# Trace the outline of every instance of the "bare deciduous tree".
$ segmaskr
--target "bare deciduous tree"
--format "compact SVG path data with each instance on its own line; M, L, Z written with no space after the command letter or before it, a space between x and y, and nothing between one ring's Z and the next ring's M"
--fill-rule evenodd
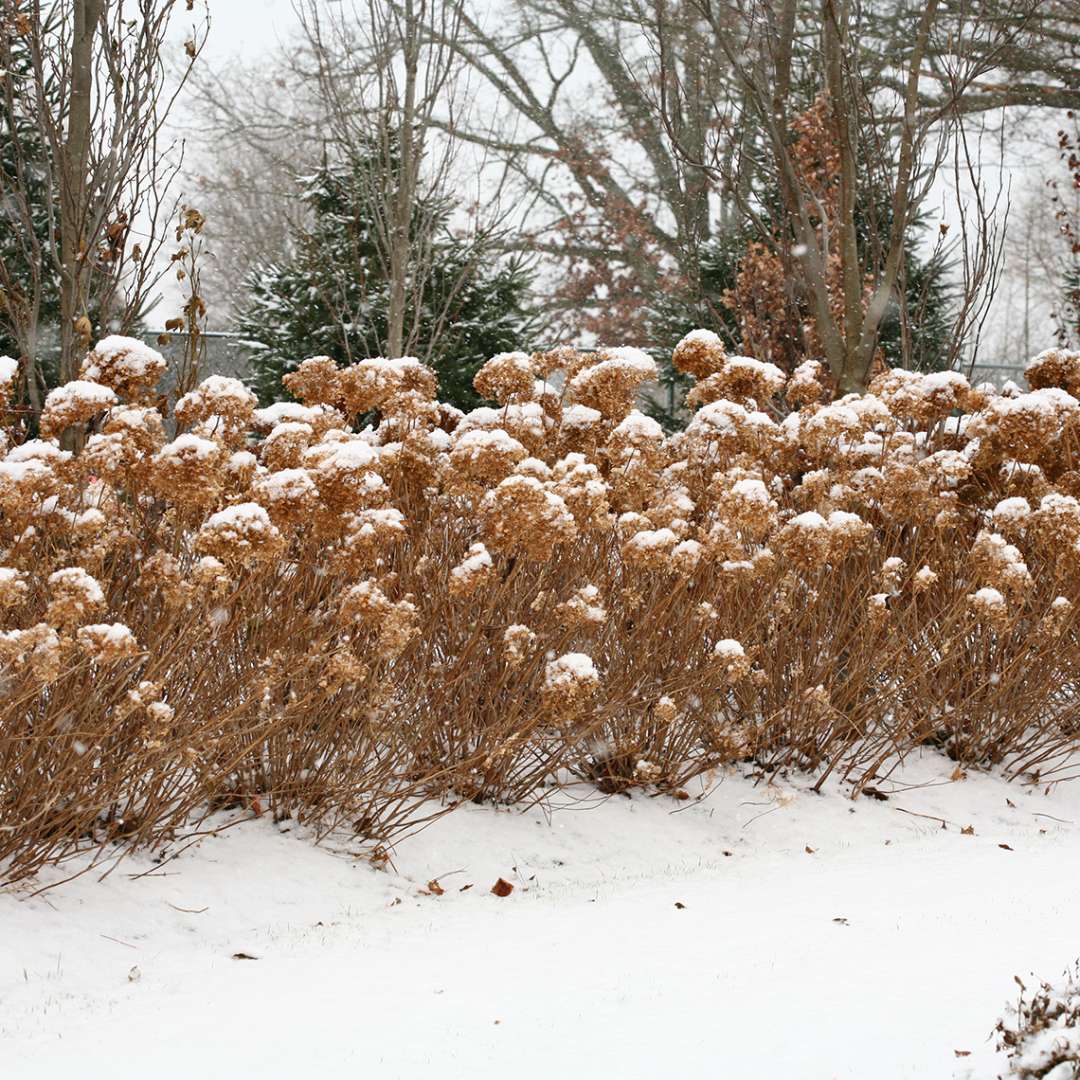
M15 167L3 178L4 195L26 235L34 231L33 215L41 210L26 196L25 179L32 170L42 181L48 228L36 231L39 260L58 275L60 298L60 378L73 379L83 350L96 332L129 327L139 314L160 271L154 259L165 239L172 210L168 191L179 164L176 148L164 136L164 123L205 39L210 16L196 13L193 0L9 0L0 0L0 25L3 29L0 60L0 116L7 132L29 119L41 137L43 151L36 161L21 160L17 146L14 150ZM34 402L37 398L35 303L24 304L19 336ZM170 29L190 12L195 22L184 46L185 60L177 76L166 69ZM29 61L21 70L3 62L20 49Z

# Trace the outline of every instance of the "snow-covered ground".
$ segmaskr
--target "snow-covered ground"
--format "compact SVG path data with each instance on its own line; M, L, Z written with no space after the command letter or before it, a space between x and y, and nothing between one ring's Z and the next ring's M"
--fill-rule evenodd
M1012 975L1055 977L1080 954L1080 782L1038 790L977 773L950 783L951 764L929 754L881 786L889 799L849 801L837 785L818 797L798 778L770 787L730 775L703 801L619 797L577 802L548 815L468 806L400 844L387 870L354 856L345 840L317 849L295 829L284 833L263 817L231 828L158 868L145 858L127 858L103 882L91 873L34 897L29 886L0 893L0 1060L5 1078L223 1078L615 1078L694 1077L877 1078L992 1077L1004 1068L990 1031L1017 989ZM489 891L500 876L515 886L506 898Z

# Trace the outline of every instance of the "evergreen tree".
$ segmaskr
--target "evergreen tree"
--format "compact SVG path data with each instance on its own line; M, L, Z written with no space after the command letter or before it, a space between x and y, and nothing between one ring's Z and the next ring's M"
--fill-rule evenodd
M379 256L368 192L368 169L325 165L306 182L301 196L310 212L310 224L293 237L294 254L287 262L255 268L245 283L248 298L240 310L239 327L253 351L254 389L265 403L282 396L281 378L309 356L328 355L343 365L385 352L390 284ZM443 237L423 283L420 305L406 312L406 327L417 326L420 343L437 342L431 355L421 356L439 375L440 399L466 410L480 403L471 381L479 366L497 352L526 348L535 322L526 309L531 276L519 262L496 265L481 248L453 237L446 226L453 206L440 207Z
M0 109L0 309L0 355L19 357L23 352L16 327L21 323L34 323L35 275L39 275L36 321L37 350L36 359L39 373L48 388L55 385L58 373L59 344L56 332L60 317L60 275L50 257L50 190L45 162L49 153L36 118L30 53L19 35L12 35L6 40L0 77L0 94L10 89L11 108ZM24 235L23 200L33 224L33 237ZM52 220L58 220L58 207L54 198ZM34 257L35 246L40 256Z
M661 400L653 411L655 418L670 428L678 426L681 403L691 381L672 367L670 357L672 346L693 328L705 328L718 333L730 354L745 349L740 328L740 313L727 303L724 295L734 290L746 254L759 235L749 227L731 229L714 237L700 249L696 288L662 294L650 313L649 326L654 358L660 367ZM903 274L906 304L909 313L910 367L925 371L938 370L947 365L955 287L949 279L950 262L940 249L927 258L919 250L918 234L923 222L914 223L907 236ZM878 340L879 348L888 366L905 365L900 312L897 308L883 319ZM862 214L859 219L859 242L869 245L870 215ZM874 216L875 228L888 231L887 208ZM808 309L799 312L808 318Z

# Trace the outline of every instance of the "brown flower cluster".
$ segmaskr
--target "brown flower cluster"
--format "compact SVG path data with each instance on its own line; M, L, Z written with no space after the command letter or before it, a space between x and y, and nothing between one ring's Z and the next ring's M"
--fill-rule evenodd
M671 435L645 414L641 393L656 368L638 349L499 354L479 371L476 388L497 404L461 413L438 402L435 375L415 359L371 359L344 369L316 356L284 380L296 400L261 409L241 382L212 375L163 414L155 399L156 355L128 339L108 338L89 353L78 380L50 394L36 440L10 429L0 463L0 857L24 873L93 839L151 843L198 814L257 804L383 843L438 800L529 798L571 775L615 791L638 785L676 791L688 778L731 765L869 777L912 747L931 742L964 763L1052 776L1076 745L1080 582L1080 406L1076 355L1053 349L1032 361L1030 393L975 390L957 373L881 372L866 393L833 400L820 363L807 360L787 376L770 362L727 354L716 336L696 330L674 348L675 365L695 379L690 422Z

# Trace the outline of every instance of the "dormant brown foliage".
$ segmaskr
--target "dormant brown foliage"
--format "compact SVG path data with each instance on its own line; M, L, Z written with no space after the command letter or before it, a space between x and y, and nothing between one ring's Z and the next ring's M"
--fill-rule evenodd
M615 792L636 786L677 793L689 779L742 761L765 773L792 767L865 784L918 746L934 745L965 766L1000 764L1010 773L1062 779L1080 731L1078 621L1080 598L1080 401L1080 353L1049 350L1029 366L1033 392L1010 398L973 388L958 374L884 371L865 394L828 401L821 364L805 363L789 379L771 363L726 355L717 336L698 330L676 346L675 365L697 378L693 420L672 437L633 406L654 365L638 349L499 355L476 378L499 404L463 415L437 403L434 375L415 359L372 359L345 370L313 357L286 380L297 401L261 409L239 381L211 376L176 402L174 439L152 394L161 358L130 338L108 338L89 353L78 380L53 392L43 412L47 438L23 441L12 426L0 470L0 858L10 879L88 846L105 855L135 844L165 843L225 806L305 820L320 832L342 826L377 844L462 800L530 801L571 775ZM380 422L358 431L349 421L374 409Z

